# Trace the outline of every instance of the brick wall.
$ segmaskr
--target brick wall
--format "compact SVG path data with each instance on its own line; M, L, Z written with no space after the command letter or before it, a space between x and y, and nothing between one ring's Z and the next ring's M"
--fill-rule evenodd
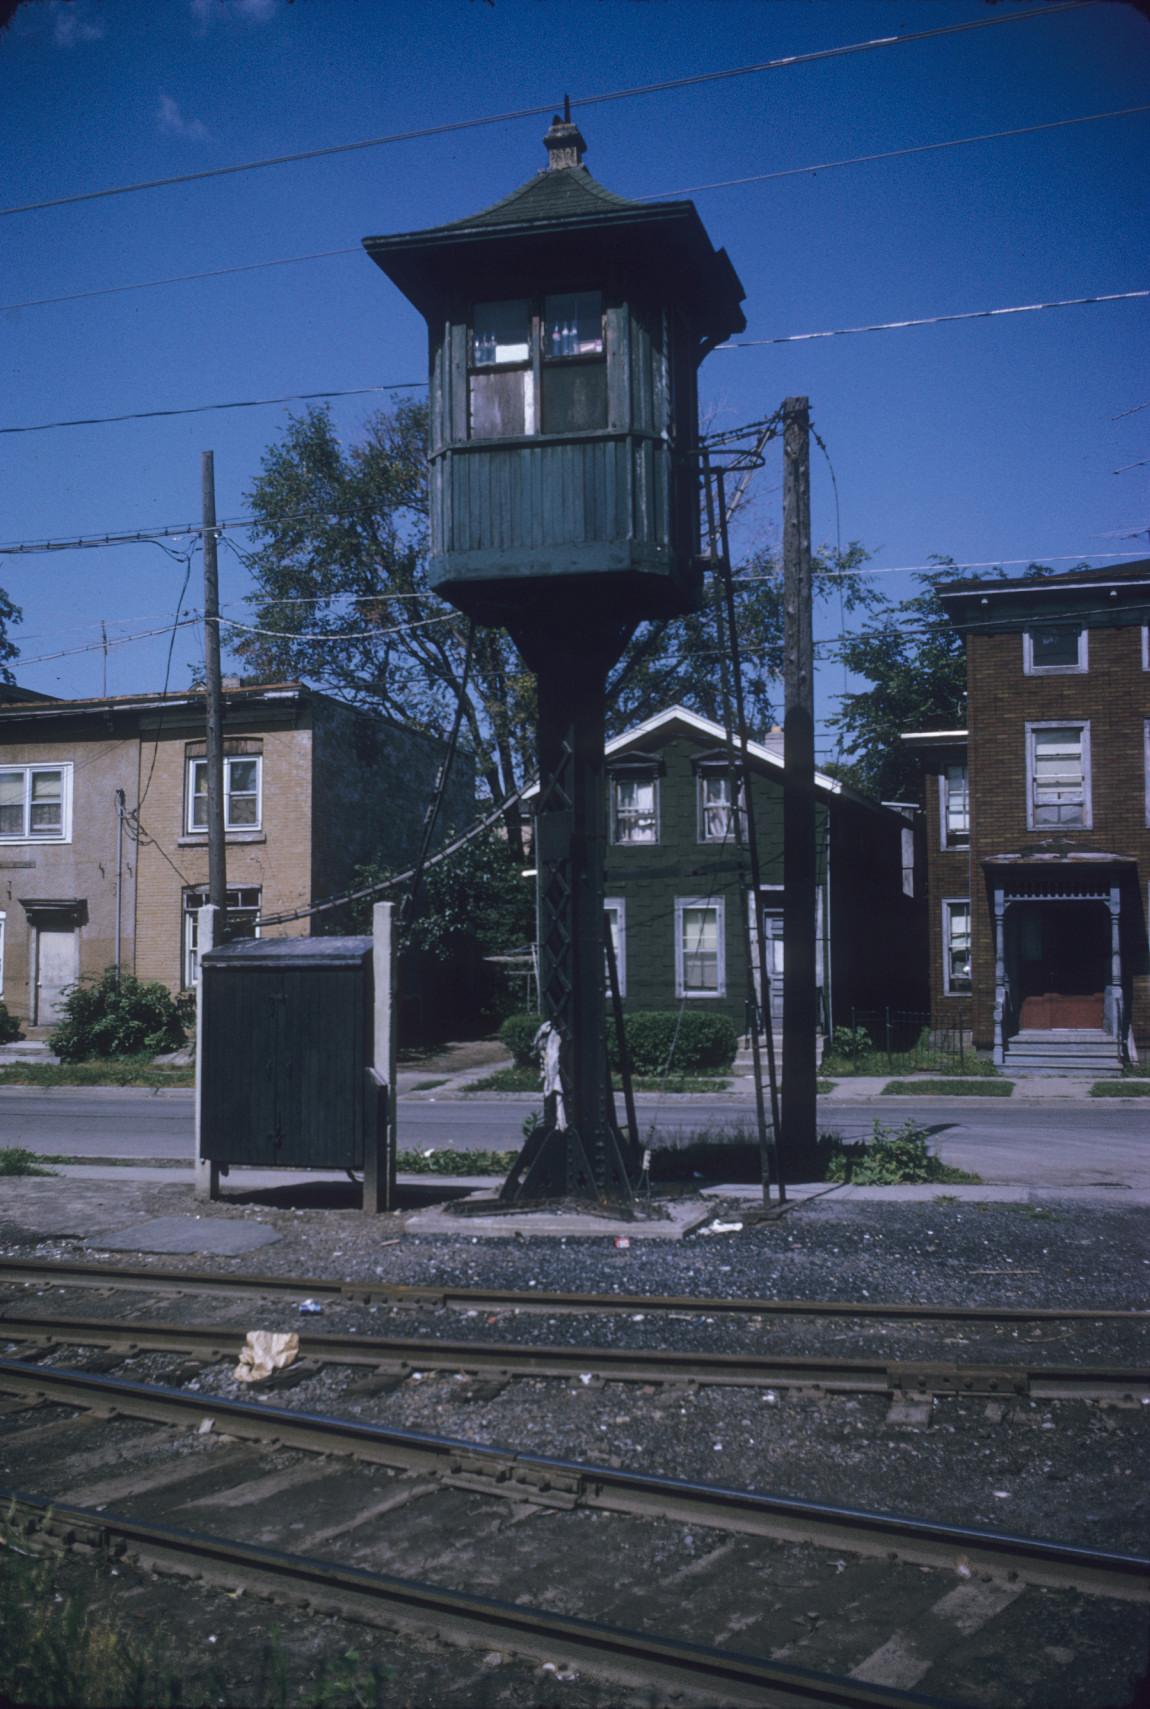
M993 1040L994 928L991 898L981 863L990 855L1038 847L1055 835L1050 828L1031 830L1027 824L1026 724L1030 721L1090 721L1092 826L1065 831L1064 839L1076 849L1123 855L1137 862L1136 880L1123 887L1124 953L1133 974L1133 1023L1142 1048L1150 1043L1150 982L1147 977L1146 885L1150 869L1150 832L1147 828L1146 720L1150 715L1150 674L1144 669L1142 628L1132 626L1088 629L1088 671L1057 676L1028 676L1024 673L1022 633L970 634L967 643L973 864L978 877L972 889L975 1043L986 1048Z

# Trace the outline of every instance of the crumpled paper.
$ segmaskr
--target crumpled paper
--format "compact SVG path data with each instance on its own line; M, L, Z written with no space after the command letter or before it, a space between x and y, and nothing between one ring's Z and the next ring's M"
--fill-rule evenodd
M299 1354L299 1336L297 1332L282 1333L263 1331L250 1331L240 1352L240 1360L233 1373L234 1380L245 1383L256 1383L266 1379L274 1371L285 1368L293 1363Z

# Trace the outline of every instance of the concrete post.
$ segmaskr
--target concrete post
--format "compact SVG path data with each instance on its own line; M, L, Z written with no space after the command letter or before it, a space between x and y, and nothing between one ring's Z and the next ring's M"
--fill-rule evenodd
M197 938L195 1054L194 1151L194 1194L197 1199L216 1200L219 1195L219 1165L203 1157L203 1132L202 1119L204 1007L203 1000L202 957L214 946L217 933L217 916L221 910L208 903L197 910Z
M379 902L373 907L373 1063L368 1073L367 1095L371 1099L365 1137L363 1210L371 1215L393 1207L395 1195L395 1163L397 1144L397 1031L395 930L396 910L393 903Z

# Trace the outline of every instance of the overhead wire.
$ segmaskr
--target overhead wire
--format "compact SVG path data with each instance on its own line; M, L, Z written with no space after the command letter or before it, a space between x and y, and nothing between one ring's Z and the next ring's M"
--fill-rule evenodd
M1149 298L1150 288L1072 298L816 331L793 335L728 342L714 347L722 352L890 330L901 330L958 322L1035 313L1039 311ZM366 387L329 390L117 414L103 417L77 418L41 423L0 426L0 436L163 418L225 410L271 406L284 403L348 397L426 388L426 379Z
M724 351L805 342L813 340L892 330L901 330L957 322L1027 314L1056 309L1146 298L1150 296L1150 287L1125 292L1105 293L1073 298L908 319L823 330L799 334L733 341L715 346L716 351Z
M779 169L775 171L687 186L655 193L642 193L633 198L637 202L659 201L716 190L760 184L797 176L810 176L837 169L1005 139L1150 112L1150 103L1086 115L1077 116L980 134ZM364 257L362 242L334 248L231 265L160 278L98 287L57 295L0 304L0 313L50 306L191 283L337 258Z
M893 46L904 45L1084 10L1097 0L1064 0L1031 9L891 36L884 36L709 72L698 73L569 99L571 108L592 106L709 85L717 82L841 58ZM375 137L117 186L105 187L0 209L0 218L207 180L439 136L551 114L555 103L549 103L407 130Z

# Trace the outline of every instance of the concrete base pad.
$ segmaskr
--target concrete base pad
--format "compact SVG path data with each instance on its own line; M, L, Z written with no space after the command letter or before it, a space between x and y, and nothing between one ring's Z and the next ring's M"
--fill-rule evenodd
M89 1235L82 1243L88 1248L110 1251L133 1251L157 1253L201 1253L219 1256L238 1255L278 1241L281 1237L267 1225L246 1220L242 1222L212 1217L167 1216L154 1219L104 1234Z
M713 1208L696 1198L658 1202L667 1215L659 1217L627 1219L580 1209L545 1206L535 1210L525 1209L486 1216L474 1210L460 1215L436 1206L406 1217L403 1231L409 1235L452 1236L456 1238L627 1238L631 1240L678 1240L714 1217ZM469 1194L464 1202L473 1205L497 1201L494 1190Z

